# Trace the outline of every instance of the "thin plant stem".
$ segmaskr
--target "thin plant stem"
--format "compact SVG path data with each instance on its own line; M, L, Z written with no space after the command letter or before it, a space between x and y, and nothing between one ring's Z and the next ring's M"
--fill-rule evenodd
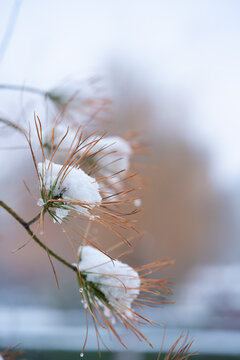
M36 94L43 96L48 96L48 92L35 87L19 85L11 84L0 84L0 89L6 90L21 91L28 92Z
M91 225L91 220L89 220L84 234L83 241L83 245L86 245L86 239L89 233Z
M16 130L20 131L23 135L25 135L24 130L21 128L16 124L11 121L0 117L0 123L2 123L15 129Z
M36 222L40 217L41 216L41 212L38 214L31 220L27 223L28 225L29 226Z
M6 210L12 217L22 225L34 241L46 251L53 257L64 265L72 270L76 273L77 273L77 267L76 267L68 262L49 248L34 234L30 228L29 223L28 223L25 221L14 211L4 202L1 199L0 201L0 206Z

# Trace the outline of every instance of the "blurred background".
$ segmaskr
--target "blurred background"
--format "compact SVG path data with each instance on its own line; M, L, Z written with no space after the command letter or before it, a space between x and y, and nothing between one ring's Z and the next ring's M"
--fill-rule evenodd
M144 175L143 211L137 219L146 233L127 260L130 265L139 265L166 257L175 258L176 264L161 275L175 282L175 304L158 311L151 316L166 324L169 331L169 344L179 333L179 329L188 329L195 338L195 348L204 354L240 354L240 242L240 143L239 139L240 127L240 71L239 22L240 4L238 0L168 0L134 0L130 1L92 0L63 0L59 1L1 0L0 7L0 116L15 121L32 121L34 110L44 122L51 116L52 110L44 97L25 92L3 89L1 84L32 86L44 91L68 84L80 90L81 101L86 102L97 96L111 98L113 102L106 124L108 134L124 135L129 127L141 129L143 142L148 144L148 154L134 157L132 166ZM77 286L71 274L60 264L55 264L62 289L58 290L46 255L33 242L13 255L12 251L28 240L25 231L4 211L0 209L0 348L19 342L26 349L74 350L80 352L84 325ZM35 199L26 191L23 180L30 186L32 192L38 196L30 152L24 148L25 143L18 134L0 127L0 197L28 220L39 211ZM71 260L71 251L62 234L49 220L49 246ZM146 328L146 333L153 337L156 352L160 349L162 333ZM96 347L94 334L90 332L88 349L94 351ZM131 350L148 351L133 340L130 345ZM18 146L15 150L8 148Z

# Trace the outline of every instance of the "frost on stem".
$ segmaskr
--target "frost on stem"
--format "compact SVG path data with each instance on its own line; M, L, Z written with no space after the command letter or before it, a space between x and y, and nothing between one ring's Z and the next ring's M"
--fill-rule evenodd
M113 318L111 308L122 315L130 318L132 317L131 306L132 302L136 299L139 294L140 283L141 283L138 273L128 265L123 263L118 260L112 260L104 254L91 246L83 246L79 248L79 253L80 261L78 266L80 273L86 274L86 283L92 283L104 294L107 304L103 300L99 299L98 300L99 305L103 308L105 316Z
M86 174L85 174L83 170L74 168L69 165L67 169L68 174L67 175L63 166L49 161L48 159L43 163L38 163L38 171L40 176L41 188L41 199L39 199L38 204L46 209L56 222L61 223L64 218L68 215L71 210L75 211L79 214L89 217L91 217L91 210L96 206L100 204L102 199L99 193L99 187L97 182L92 178Z

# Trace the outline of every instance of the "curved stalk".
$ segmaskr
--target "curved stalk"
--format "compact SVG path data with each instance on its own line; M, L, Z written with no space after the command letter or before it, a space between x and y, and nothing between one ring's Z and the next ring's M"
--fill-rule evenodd
M23 129L21 128L16 124L11 121L0 117L0 122L15 129L16 130L20 131L22 134L26 136L26 135Z
M76 267L68 262L49 248L34 234L30 228L30 224L31 224L38 219L35 218L29 222L24 221L18 214L14 211L4 202L0 200L0 206L6 210L12 217L22 225L34 241L46 251L47 251L49 255L50 255L70 269L77 273L77 267Z

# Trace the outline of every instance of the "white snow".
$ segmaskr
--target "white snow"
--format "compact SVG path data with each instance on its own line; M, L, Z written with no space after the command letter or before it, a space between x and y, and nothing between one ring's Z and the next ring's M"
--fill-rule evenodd
M62 203L61 207L55 209L56 213L56 216L60 222L67 216L71 209L72 209L86 216L92 216L88 211L101 203L101 196L99 193L99 186L95 179L87 175L83 170L70 167L69 168L67 176L62 180L63 172L59 175L63 165L56 164L47 160L43 163L38 163L38 172L42 175L45 188L48 191L54 187L53 192L53 197L69 200L73 200L73 203L69 202L66 204ZM84 207L75 203L77 200L83 203ZM38 204L42 203L40 200Z
M134 200L134 204L136 207L140 207L142 204L142 200L140 199L136 199Z
M107 173L112 174L116 173L122 170L128 170L130 163L130 157L132 153L132 150L130 145L127 141L122 138L118 136L111 136L107 137L100 138L94 137L89 138L89 142L98 140L94 146L90 151L89 154L94 153L100 151L94 157L98 162L99 168L103 171Z
M97 285L100 290L101 290L108 300L110 305L123 315L130 317L132 317L131 306L132 302L136 299L139 294L139 290L141 282L138 273L133 268L126 264L125 264L118 260L112 260L97 249L90 246L83 246L79 248L80 263L79 261L79 271L84 272L87 276L87 281L90 281ZM109 317L112 315L108 309L104 308L105 315Z
M118 136L112 136L100 138L99 136L91 136L86 140L84 141L81 149L78 153L82 155L87 149L89 155L93 155L94 160L98 162L99 169L103 172L109 175L124 170L128 170L130 165L130 158L132 151L130 144L125 140ZM60 145L55 155L55 159L60 162L63 163L70 147L75 145L79 136L74 137L77 132L63 124L60 124L54 127L54 140L53 144L55 148L66 134L66 136ZM53 127L49 126L43 132L43 145L48 152L51 147Z

